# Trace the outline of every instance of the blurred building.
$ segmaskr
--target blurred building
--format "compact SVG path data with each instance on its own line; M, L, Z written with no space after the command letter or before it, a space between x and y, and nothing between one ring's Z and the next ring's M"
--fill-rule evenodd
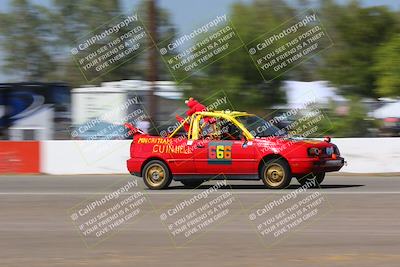
M315 109L327 109L331 103L335 103L338 108L337 112L347 112L347 104L348 100L339 94L337 88L330 86L328 81L315 81L311 82L293 81L284 81L281 89L285 93L286 102L285 104L275 105L268 109L267 113L270 114L270 120L274 117L280 117L280 121L277 126L280 128L284 128L292 123L302 116ZM295 111L296 115L287 115L293 113L290 111Z
M155 83L156 88L155 93L157 105L157 110L155 118L149 118L150 98L151 88L149 82L141 80L121 80L123 81L104 82L99 86L86 86L72 89L72 128L76 130L74 138L81 139L121 139L122 136L115 136L115 129L127 122L137 124L139 120L150 120L153 131L157 132L156 127L170 120L175 113L180 113L184 109L183 94L182 89L178 87L175 82L169 81L159 81ZM92 133L88 134L88 130L81 130L88 127ZM122 130L119 133L124 134ZM105 129L113 129L112 131Z
M380 103L382 103L380 107L370 112L368 115L376 119L381 120L382 123L380 129L380 136L400 136L400 100L390 99L381 99Z
M67 136L66 132L70 123L70 89L68 85L61 83L1 83L0 88L0 126L2 134L2 139L19 140L37 140L62 139Z
M328 81L315 81L311 82L291 81L284 81L283 84L282 89L285 93L287 102L283 105L272 106L273 109L283 109L287 110L294 109L302 109L311 103L321 108L325 108L328 107L329 103L334 102L340 105L342 104L346 104L347 100L342 96L338 92L337 88L330 86Z

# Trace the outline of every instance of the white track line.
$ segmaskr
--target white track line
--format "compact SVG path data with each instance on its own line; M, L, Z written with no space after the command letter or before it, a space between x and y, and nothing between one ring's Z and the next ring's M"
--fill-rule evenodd
M105 195L113 192L0 192L0 196L3 195L35 195L39 196L56 195ZM342 194L346 195L379 194L400 194L400 191L361 191L357 192L335 191L323 191L314 190L307 192L301 192L297 194L311 194L317 192L324 194L331 195ZM294 191L274 192L247 191L239 192L235 192L234 190L233 194L244 195L248 195L261 194L267 196L273 194L280 195L284 195ZM194 195L203 191L200 190L196 192L147 192L142 192L146 195ZM222 190L220 193L230 191L228 190ZM219 193L213 192L211 195ZM123 195L130 195L124 193ZM137 190L133 192L138 192Z

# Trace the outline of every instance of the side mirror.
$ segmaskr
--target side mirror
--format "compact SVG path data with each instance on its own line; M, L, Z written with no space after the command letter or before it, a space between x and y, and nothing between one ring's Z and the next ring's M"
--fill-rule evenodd
M246 148L248 144L248 141L246 140L245 139L243 145L242 143L242 148Z
M242 148L247 148L245 147L252 146L253 145L253 141L249 141L246 139L245 138L243 145L242 143Z

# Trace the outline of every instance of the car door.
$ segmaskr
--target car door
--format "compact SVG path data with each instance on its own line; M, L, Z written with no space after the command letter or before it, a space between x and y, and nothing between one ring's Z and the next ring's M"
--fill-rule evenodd
M185 138L171 138L172 142L168 145L164 147L164 154L167 158L167 161L171 169L174 174L195 174L196 170L193 159L191 146L187 146L188 140ZM158 148L161 150L163 147Z
M222 173L227 174L247 174L254 173L255 163L254 155L255 151L252 143L245 140L223 140L200 136L198 140L193 140L193 150L194 152L193 157L197 173L202 174L218 174ZM217 118L217 125L219 125Z
M142 144L143 150L150 152L152 157L157 157L162 159L167 162L170 169L173 174L195 174L196 170L192 156L193 152L192 150L192 146L188 145L188 139L184 132L177 132L174 136L170 137L145 137L139 138L139 144Z

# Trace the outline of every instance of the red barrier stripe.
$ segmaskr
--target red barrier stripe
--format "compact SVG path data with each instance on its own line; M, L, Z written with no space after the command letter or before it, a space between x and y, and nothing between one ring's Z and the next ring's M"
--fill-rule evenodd
M0 174L11 174L30 173L35 174L40 173L40 142L36 141L0 141Z

